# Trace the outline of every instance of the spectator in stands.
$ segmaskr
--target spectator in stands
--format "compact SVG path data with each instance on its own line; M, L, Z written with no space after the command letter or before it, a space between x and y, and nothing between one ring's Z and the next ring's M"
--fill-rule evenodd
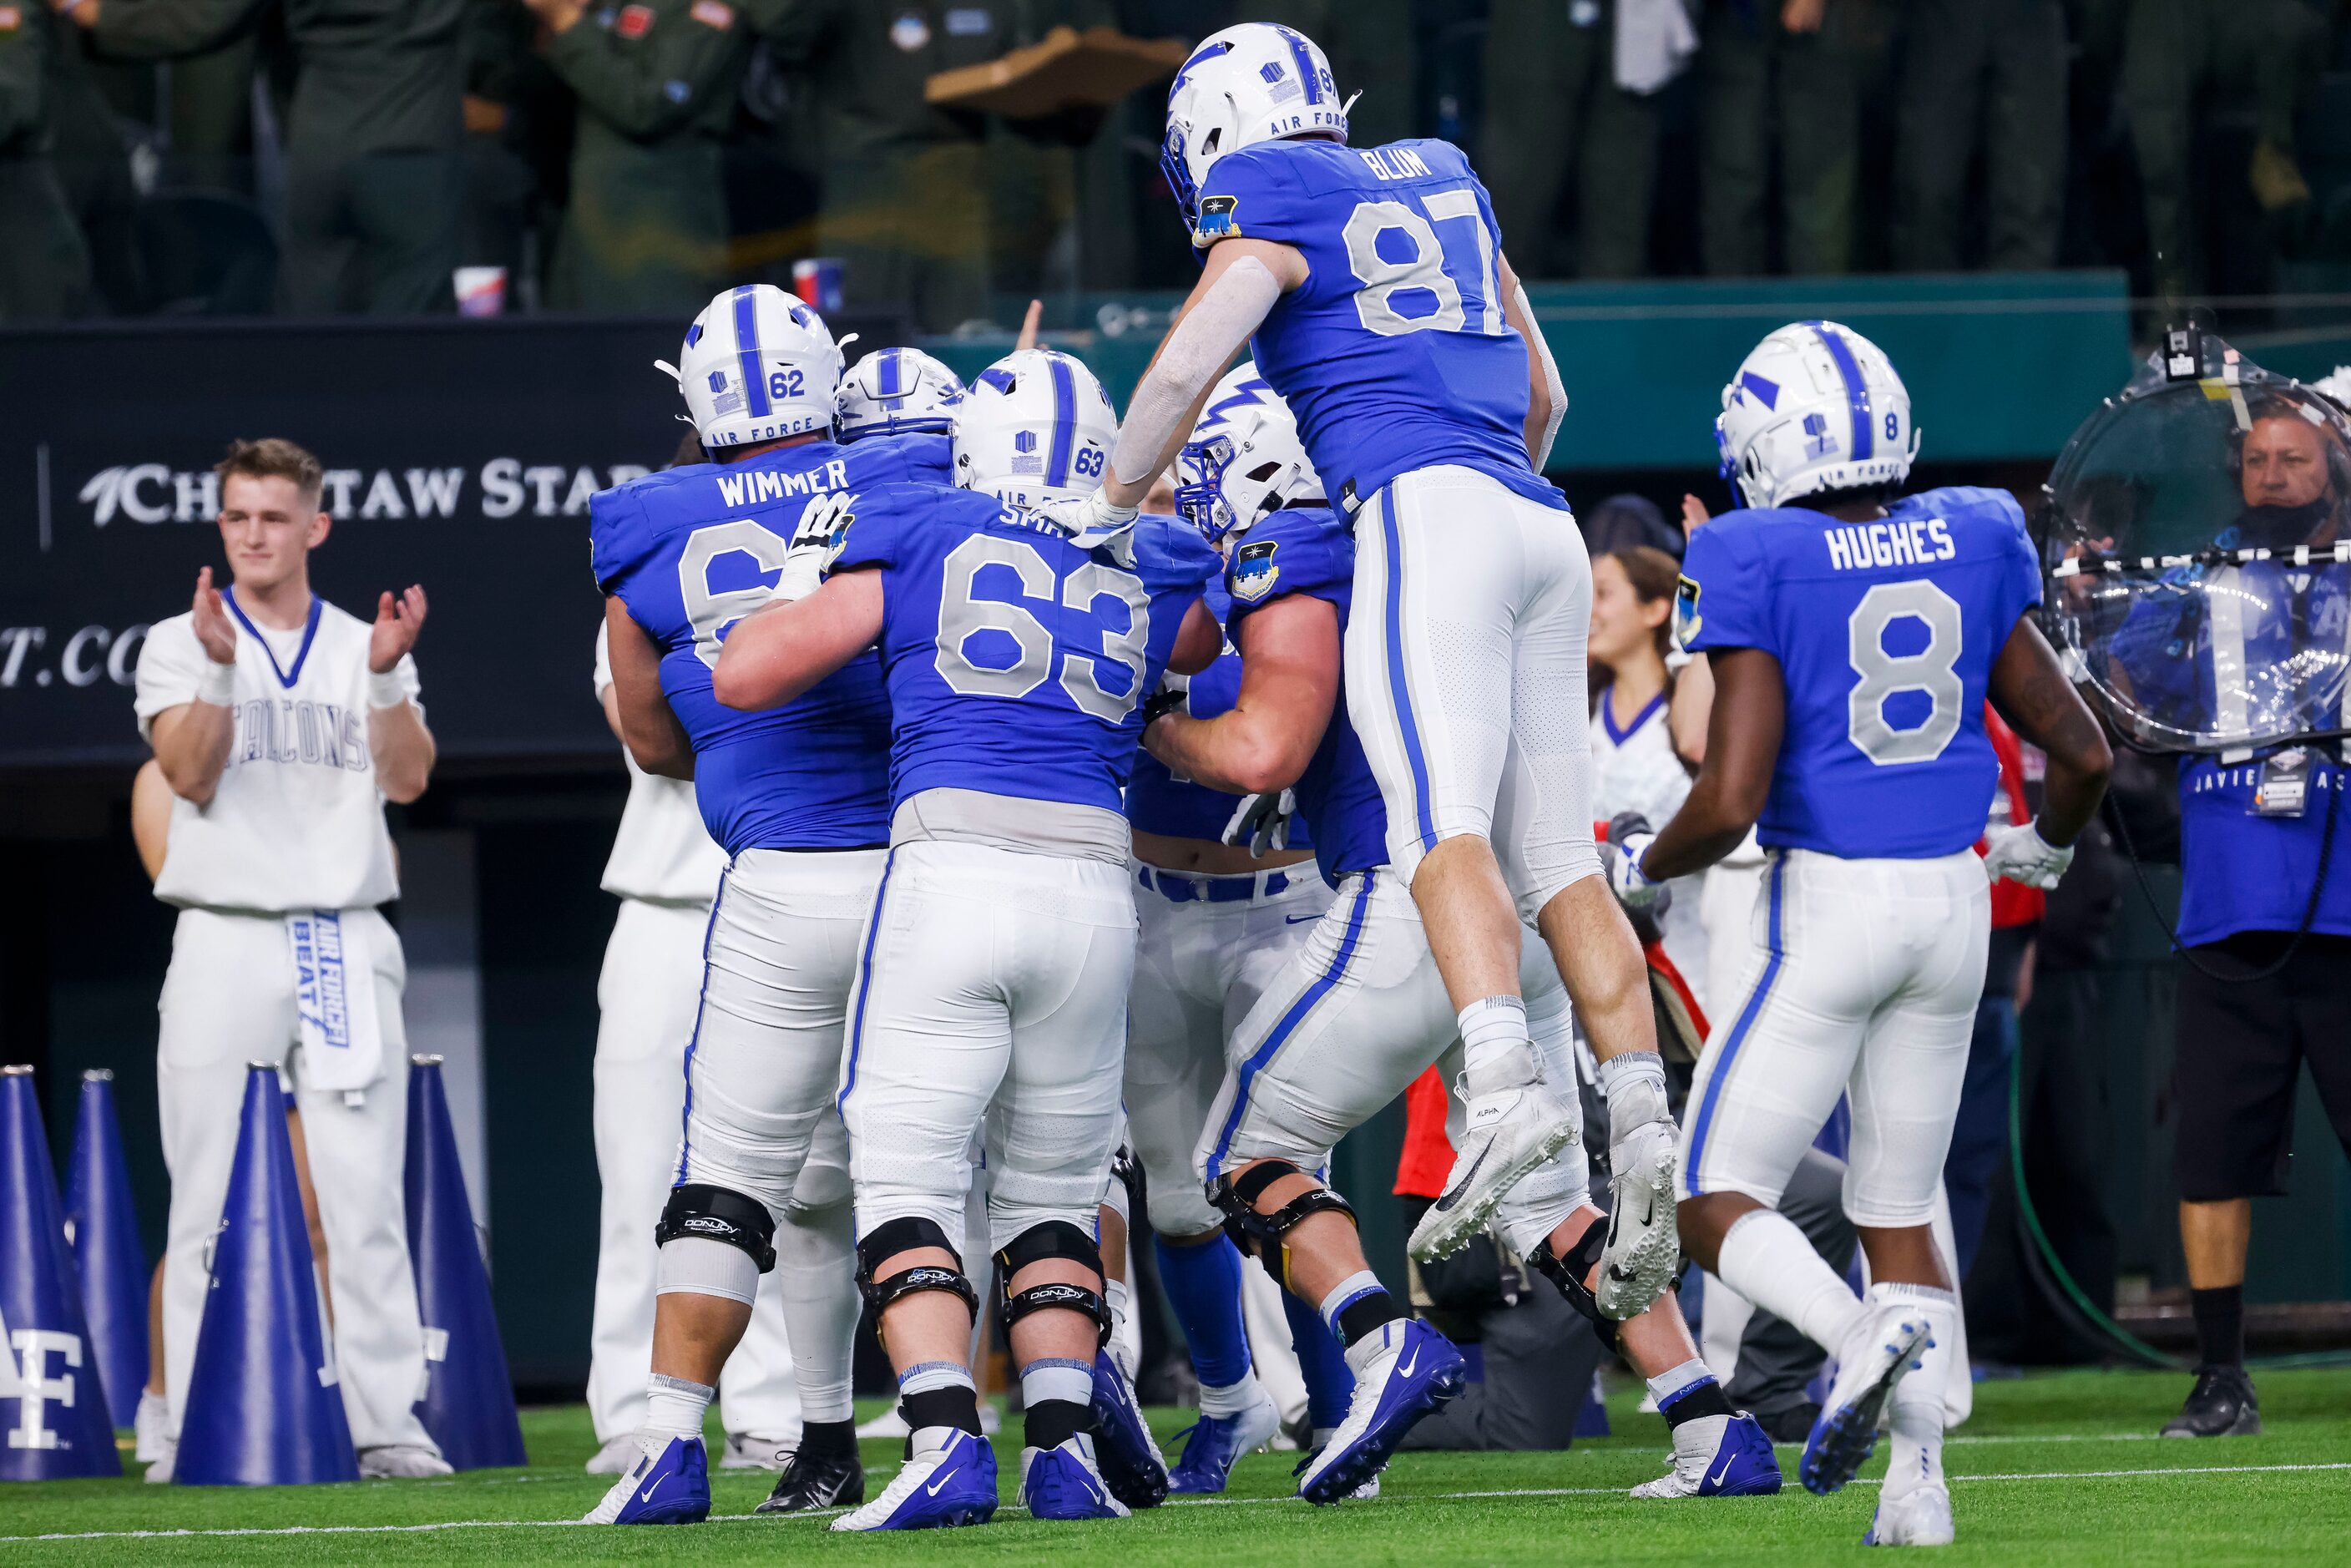
M1841 274L1852 266L1859 144L1858 37L1863 0L1709 0L1701 29L1699 78L1702 110L1699 231L1703 267L1712 277L1758 276L1770 270L1767 194L1773 187L1773 153L1776 147L1785 270L1796 274Z
M48 319L81 314L89 308L91 288L89 256L58 178L53 156L48 84L52 52L69 42L56 36L57 24L45 11L11 6L0 29L0 322Z
M1618 81L1616 21L1622 1L1494 0L1485 55L1486 119L1478 161L1512 256L1529 277L1633 277L1647 271L1650 217L1658 146L1658 108L1653 91L1632 91ZM1572 245L1562 245L1560 208L1572 185L1575 199Z
M2294 120L2323 59L2327 21L2317 0L2134 0L2126 26L2121 91L2138 162L2157 295L2174 298L2197 290L2203 277L2194 193L2202 183L2195 161L2199 127L2215 99L2250 99L2257 118L2257 141L2245 174L2262 210L2274 212L2308 203L2311 194L2294 156Z
M1912 271L1956 271L1963 263L1960 237L1970 170L1979 148L1983 152L1985 229L1981 265L1991 269L2045 269L2055 265L2066 162L2067 47L2061 0L1910 0L1898 97L1897 175L1893 250L1896 266Z
M543 24L545 57L578 96L580 110L569 193L549 296L554 308L615 313L689 313L726 285L728 228L721 165L721 141L731 126L736 97L753 44L751 25L728 0L647 0L590 13L585 0L521 0Z
M281 300L291 314L413 314L452 309L463 192L460 19L466 0L278 0L298 67L287 133ZM273 0L48 0L92 35L101 53L117 57L171 60L208 54L252 32Z

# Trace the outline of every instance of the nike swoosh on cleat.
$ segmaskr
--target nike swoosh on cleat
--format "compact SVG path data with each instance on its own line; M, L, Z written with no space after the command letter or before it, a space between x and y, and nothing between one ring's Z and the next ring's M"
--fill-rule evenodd
M648 1501L667 1477L664 1476L655 1478L638 1496L637 1500L641 1502Z
M1419 1346L1416 1346L1410 1358L1398 1366L1397 1371L1400 1376L1409 1377L1416 1369Z
M927 1496L935 1497L952 1477L958 1472L959 1467L952 1469L935 1481L924 1489Z
M1719 1486L1727 1476L1731 1466L1732 1460L1727 1460L1720 1471L1708 1479L1708 1484Z
M1447 1212L1458 1204L1464 1193L1468 1190L1485 1160L1491 1153L1493 1145L1490 1140L1480 1152L1479 1156L1458 1184L1437 1200L1434 1207L1439 1212Z

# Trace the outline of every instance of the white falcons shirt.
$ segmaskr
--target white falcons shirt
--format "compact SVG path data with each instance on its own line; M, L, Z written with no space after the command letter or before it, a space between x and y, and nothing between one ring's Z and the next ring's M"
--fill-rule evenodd
M692 782L645 774L622 749L631 779L631 791L601 885L604 891L622 897L672 904L711 904L727 861L724 852L707 834ZM596 643L594 690L600 704L611 684L607 631L600 625Z
M228 758L212 802L203 807L175 797L166 859L154 885L157 897L173 904L275 914L373 906L398 897L398 882L368 734L371 624L314 597L310 621L293 632L261 627L235 608L233 590L225 596L236 637L235 728ZM143 643L137 670L135 708L142 737L149 738L155 716L194 700L209 660L193 632L192 612L154 623ZM404 655L394 672L413 701L421 690L413 660Z

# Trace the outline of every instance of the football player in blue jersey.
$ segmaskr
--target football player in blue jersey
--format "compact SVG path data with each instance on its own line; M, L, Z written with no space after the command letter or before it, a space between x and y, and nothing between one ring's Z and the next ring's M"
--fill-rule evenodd
M955 416L967 392L950 368L922 350L904 347L881 349L864 356L841 377L835 402L834 439L846 444L883 436L921 436L935 443L945 464L946 443L954 433Z
M883 485L803 530L769 604L730 636L715 675L721 700L749 711L792 700L878 650L892 712L892 850L866 925L839 1101L850 1133L861 1281L899 1379L910 1458L882 1496L834 1523L853 1531L976 1523L993 1515L995 1459L980 1433L968 1354L977 1297L949 1236L961 1224L973 1136L985 1134L992 1239L1025 1402L1021 1495L1035 1518L1123 1516L1101 1468L1091 1402L1107 1316L1095 1220L1113 1148L1136 925L1122 802L1147 697L1166 670L1198 671L1217 656L1222 635L1201 599L1215 559L1192 529L1156 520L1088 549L1029 508L1088 487L1106 465L1117 423L1095 378L1066 355L1029 350L986 370L957 416L954 462L965 489Z
M1182 67L1170 93L1164 167L1204 262L1202 276L1137 391L1101 490L1057 513L1081 538L1113 530L1186 438L1210 383L1252 334L1259 371L1292 405L1306 449L1356 531L1358 588L1377 612L1352 619L1346 646L1351 712L1388 810L1388 864L1417 905L1466 1042L1470 1115L1445 1196L1416 1228L1411 1249L1425 1260L1454 1251L1478 1234L1511 1184L1558 1150L1573 1129L1565 1086L1542 1080L1519 984L1522 923L1536 924L1575 1000L1610 1096L1614 1208L1599 1302L1620 1320L1654 1301L1678 1264L1670 1181L1675 1145L1642 955L1632 929L1596 873L1585 687L1591 567L1562 497L1540 476L1565 406L1557 371L1504 251L1486 192L1458 149L1437 140L1349 148L1346 115L1321 49L1289 27L1251 23L1211 35Z
M1406 1428L1462 1386L1460 1355L1426 1322L1410 1322L1368 1268L1345 1201L1315 1176L1338 1140L1367 1120L1441 1056L1459 1059L1458 1029L1413 903L1388 865L1385 807L1345 704L1342 648L1352 610L1355 545L1310 465L1286 470L1276 459L1296 442L1288 410L1270 395L1202 430L1180 461L1182 505L1225 552L1243 674L1236 702L1217 716L1169 715L1152 723L1145 742L1176 771L1230 788L1293 788L1337 899L1240 1025L1195 1162L1212 1196L1291 1292L1317 1309L1359 1378L1352 1408L1302 1469L1301 1494L1318 1503L1343 1499L1375 1475ZM1770 1442L1751 1417L1733 1412L1700 1359L1672 1298L1620 1322L1601 1313L1593 1291L1607 1226L1588 1198L1584 1153L1571 1144L1513 1186L1499 1207L1500 1230L1646 1377L1674 1430L1675 1468L1635 1496L1746 1495L1779 1490ZM1522 930L1521 967L1536 1047L1547 1072L1573 1083L1569 999L1542 943Z
M1692 536L1676 610L1683 646L1708 654L1716 684L1704 763L1687 801L1656 834L1628 833L1612 861L1611 882L1636 906L1664 880L1700 871L1757 829L1769 860L1743 994L1705 1046L1689 1097L1678 1179L1682 1239L1701 1265L1840 1357L1837 1378L1805 1448L1799 1474L1815 1492L1842 1487L1873 1449L1881 1414L1890 1415L1894 1450L1869 1539L1879 1544L1938 1544L1954 1537L1940 1456L1945 1392L1959 1305L1929 1225L1959 1097L1990 939L1988 875L2053 886L2102 798L2111 757L2098 724L2074 691L2034 620L2042 576L2021 508L2006 491L1956 487L1900 496L1917 450L1907 392L1881 350L1844 326L1808 321L1771 333L1725 389L1718 431L1725 471L1747 503ZM1853 1131L1844 1197L1875 1282L1861 1300L1773 1206L1840 1094L1849 1097ZM1987 694L2005 719L2049 757L2041 818L1990 831L1987 855L1974 855L1999 770L1981 717Z
M679 466L598 494L590 505L591 559L601 590L623 737L646 771L692 779L710 835L731 857L710 921L702 1008L684 1053L686 1111L673 1192L661 1221L650 1418L641 1455L589 1519L608 1523L683 1522L702 1518L709 1508L702 1417L721 1368L746 1327L759 1276L783 1259L786 1319L803 1406L804 1435L766 1508L776 1512L857 1502L864 1493L850 1403L851 1351L857 1320L843 1130L832 1103L862 915L882 874L888 827L889 709L878 658L855 660L791 705L749 716L721 706L712 693L723 638L763 602L803 522L832 517L856 489L945 478L946 450L881 441L845 449L829 440L841 357L819 316L771 286L723 293L692 324L674 371L711 464Z
M1236 1458L1269 1441L1280 1428L1280 1415L1253 1368L1241 1298L1243 1261L1193 1171L1193 1155L1225 1068L1225 1042L1330 902L1302 821L1281 813L1281 791L1241 797L1176 777L1146 752L1137 758L1125 800L1136 872L1140 935L1129 1015L1123 1094L1133 1146L1143 1169L1160 1276L1200 1383L1199 1417L1170 1477L1176 1492L1221 1493ZM1352 1381L1322 1324L1308 1311L1297 1329L1317 1426L1336 1427ZM1240 682L1240 658L1228 651L1186 684L1186 710L1209 717L1231 706ZM1203 434L1223 431L1227 415L1271 399L1270 388L1246 363L1225 379L1200 423ZM1293 436L1280 455L1258 455L1264 493L1280 494L1309 465ZM1220 580L1209 588L1210 608L1228 620Z

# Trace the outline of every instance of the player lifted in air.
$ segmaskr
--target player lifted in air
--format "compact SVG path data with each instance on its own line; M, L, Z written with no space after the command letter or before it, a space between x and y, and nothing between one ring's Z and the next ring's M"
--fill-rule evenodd
M785 1313L802 1405L803 1437L764 1509L783 1511L857 1502L864 1495L849 1393L856 1319L844 1136L832 1101L862 923L882 873L888 831L889 706L877 658L858 657L789 705L749 715L719 705L711 689L724 636L766 599L799 527L838 511L857 489L945 476L945 443L919 436L836 445L829 438L842 358L817 314L770 286L752 286L718 296L689 329L676 372L695 427L716 463L673 468L598 495L590 508L593 569L607 598L609 650L624 740L647 772L693 779L706 828L729 858L705 938L704 993L686 1055L683 1139L661 1225L649 1415L642 1453L589 1519L603 1522L686 1522L708 1511L703 1416L722 1367L746 1328L760 1275L782 1262Z
M962 1223L973 1136L984 1134L993 1244L1025 1402L1021 1496L1035 1518L1122 1516L1098 1458L1092 1404L1098 1353L1109 1324L1095 1220L1113 1155L1136 925L1121 795L1135 754L1142 701L1167 668L1199 670L1216 655L1222 636L1200 600L1215 561L1194 531L1158 518L1090 549L1029 508L1088 488L1116 441L1116 419L1095 378L1066 355L1029 350L986 370L957 415L954 461L963 490L898 485L861 490L842 512L803 527L768 607L736 629L716 672L722 699L747 709L789 699L876 648L886 677L893 729L891 855L867 923L839 1101L850 1132L862 1285L895 1370L910 1433L908 1463L877 1500L834 1522L841 1530L905 1529L985 1521L997 1507L996 1461L980 1431L968 1354L977 1296L950 1237Z
M1844 1486L1874 1448L1881 1414L1889 1414L1895 1448L1869 1539L1877 1544L1938 1544L1954 1537L1941 1460L1944 1392L1959 1307L1929 1228L1987 964L1990 875L2053 886L2102 796L2111 757L2032 618L2042 582L2021 509L2006 491L1957 487L1898 496L1917 452L1908 394L1882 350L1846 328L1813 321L1775 330L1748 357L1725 392L1718 432L1725 472L1747 503L1692 536L1676 612L1683 645L1708 653L1716 683L1703 768L1685 804L1656 835L1628 834L1610 874L1630 904L1652 899L1656 882L1700 871L1758 827L1769 861L1742 995L1723 1007L1690 1090L1678 1179L1682 1239L1701 1265L1840 1357L1837 1379L1807 1442L1799 1473L1814 1492ZM1853 1129L1844 1197L1875 1282L1861 1300L1773 1206L1841 1094L1849 1097ZM1986 856L1974 855L1999 771L1981 716L1987 694L2005 719L2049 755L2040 820L1991 831Z
M1569 1086L1542 1079L1519 987L1521 922L1536 923L1574 998L1611 1100L1615 1207L1598 1301L1619 1320L1654 1301L1677 1264L1670 1182L1674 1140L1639 944L1600 878L1592 832L1584 643L1591 596L1590 564L1562 496L1539 476L1564 407L1557 373L1505 255L1486 193L1459 149L1435 140L1349 148L1346 115L1322 50L1289 27L1251 23L1212 35L1186 61L1171 90L1163 166L1204 259L1203 275L1134 396L1102 489L1060 514L1083 538L1115 528L1186 437L1210 384L1253 333L1259 371L1291 404L1308 452L1353 528L1364 614L1352 619L1346 646L1351 713L1388 810L1388 862L1418 907L1466 1046L1469 1118L1453 1177L1411 1239L1422 1258L1456 1251L1478 1233L1510 1186L1573 1135Z
M1347 1203L1318 1178L1333 1147L1441 1056L1455 1054L1459 1030L1413 903L1389 867L1386 814L1363 745L1346 713L1342 647L1353 616L1354 545L1343 518L1329 507L1286 408L1270 394L1210 423L1183 453L1179 497L1187 514L1225 550L1243 675L1236 702L1213 718L1173 714L1150 725L1145 742L1175 770L1227 788L1271 790L1291 783L1337 899L1242 1022L1195 1160L1212 1197L1286 1288L1318 1310L1359 1378L1349 1416L1304 1469L1300 1490L1311 1502L1338 1501L1375 1475L1406 1428L1462 1386L1462 1357L1427 1323L1410 1321L1366 1265ZM1635 1496L1736 1495L1776 1491L1782 1480L1767 1438L1751 1417L1736 1415L1700 1360L1670 1296L1621 1323L1601 1313L1593 1291L1606 1224L1587 1198L1586 1160L1571 1144L1511 1189L1499 1208L1501 1232L1647 1379L1675 1432L1676 1469ZM1547 1074L1574 1082L1568 997L1543 946L1521 926L1521 968L1533 1038ZM1251 376L1246 364L1219 391Z

